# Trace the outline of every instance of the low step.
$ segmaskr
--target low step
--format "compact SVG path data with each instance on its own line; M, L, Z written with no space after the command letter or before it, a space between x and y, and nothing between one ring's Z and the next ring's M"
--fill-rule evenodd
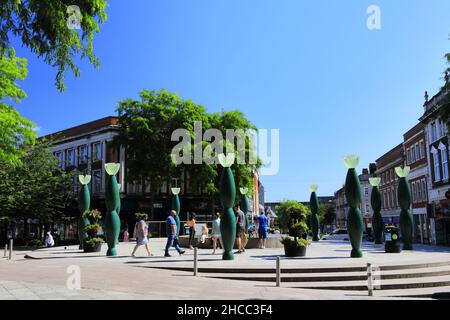
M298 273L324 273L347 272L365 272L367 267L365 266L345 267L322 267L300 268L281 268L281 274ZM198 268L198 272L205 273L223 273L230 274L237 273L244 274L244 273L251 274L272 274L276 273L275 264L273 268L220 268L202 267ZM415 269L422 269L445 266L450 266L450 261L438 261L440 262L420 263L416 263L400 265L390 265L380 266L380 271L389 271ZM152 266L152 268L171 270L193 272L193 267L160 266Z
M363 281L367 280L367 272L347 272L343 273L335 272L333 273L321 273L299 274L284 274L280 277L282 282L319 282L342 281ZM450 266L443 267L438 267L423 269L414 269L390 271L381 271L377 278L383 280L400 279L423 278L439 276L445 276L450 275ZM254 274L252 275L244 273L239 274L235 273L231 274L219 273L207 273L202 276L213 278L235 280L256 281L275 282L276 278L275 275L261 274Z

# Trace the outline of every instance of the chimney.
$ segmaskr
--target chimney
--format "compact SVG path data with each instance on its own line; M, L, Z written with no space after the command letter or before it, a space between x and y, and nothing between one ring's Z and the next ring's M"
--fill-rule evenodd
M429 99L429 96L427 91L425 91L425 96L424 94L425 100L425 104L428 103Z

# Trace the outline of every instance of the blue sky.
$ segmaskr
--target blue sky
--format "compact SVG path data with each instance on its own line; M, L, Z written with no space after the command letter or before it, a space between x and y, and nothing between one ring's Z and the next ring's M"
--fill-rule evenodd
M165 88L205 106L210 111L241 109L258 128L280 129L280 169L278 175L262 177L266 192L266 202L286 199L309 200L309 185L316 182L319 186L318 195L331 195L344 183L346 171L342 159L345 154L360 154L361 161L358 171L402 141L404 133L415 124L423 111L424 91L434 95L443 83L442 72L445 68L444 53L450 52L450 0L385 0L328 0L244 0L150 0L131 1L109 0L108 19L95 39L94 48L101 61L101 67L96 69L83 60L80 64L83 73L77 81L70 74L66 80L67 92L59 93L54 85L55 69L45 64L26 49L17 47L17 55L28 58L29 76L22 85L28 95L19 108L22 114L36 122L42 135L114 114L119 100L129 97L136 98L139 90ZM368 30L366 8L373 3L381 8L381 30Z

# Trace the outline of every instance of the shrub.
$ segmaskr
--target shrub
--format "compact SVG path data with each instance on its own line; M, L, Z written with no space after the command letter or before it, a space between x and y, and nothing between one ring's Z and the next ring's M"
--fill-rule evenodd
M93 238L94 237L98 235L96 234L102 230L102 229L100 225L98 224L92 224L85 226L83 229L83 231L87 233L89 238Z
M31 247L38 247L43 246L43 244L41 240L39 239L33 239L27 242L29 243L27 245Z
M96 222L102 218L102 215L100 211L96 209L92 209L94 210L89 210L85 212L83 216L86 218L87 218L93 223L98 223Z
M307 246L311 243L308 240L301 238L296 239L296 240L289 237L282 237L281 242L283 244L294 246L294 245L301 246Z

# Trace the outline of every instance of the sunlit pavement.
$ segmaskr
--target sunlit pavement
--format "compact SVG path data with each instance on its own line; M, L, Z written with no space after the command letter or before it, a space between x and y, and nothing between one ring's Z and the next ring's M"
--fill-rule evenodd
M106 243L100 253L82 253L78 246L58 247L28 251L14 251L12 260L0 259L0 299L233 299L385 299L381 296L369 297L364 292L352 293L336 290L304 289L292 288L285 285L276 288L275 283L266 282L219 279L204 276L201 272L194 278L192 271L167 270L168 267L193 268L193 250L186 249L186 253L180 256L175 250L171 250L172 257L164 257L165 239L150 239L150 248L154 256L148 258L143 247L139 248L136 258L129 257L135 243L119 243L117 257L106 257ZM214 256L209 249L199 249L198 269L207 268L236 269L243 268L275 268L276 257L280 256L282 268L326 268L356 266L364 267L368 261L375 266L403 265L430 262L441 262L450 261L450 248L416 245L414 251L391 254L384 253L384 247L367 243L363 245L364 257L360 259L349 258L351 248L349 242L327 242L323 241L308 246L306 258L285 259L283 249L249 249L243 254L236 255L236 259L232 261L222 261L220 249ZM71 288L74 267L80 271L80 289Z

